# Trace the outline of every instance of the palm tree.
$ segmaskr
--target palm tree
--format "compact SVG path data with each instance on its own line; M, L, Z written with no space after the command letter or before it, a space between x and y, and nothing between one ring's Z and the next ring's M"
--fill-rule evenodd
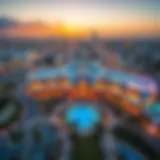
M0 129L5 129L9 127L20 119L23 109L21 104L17 99L13 98L3 97L4 98L0 98L0 118L1 116L0 123Z

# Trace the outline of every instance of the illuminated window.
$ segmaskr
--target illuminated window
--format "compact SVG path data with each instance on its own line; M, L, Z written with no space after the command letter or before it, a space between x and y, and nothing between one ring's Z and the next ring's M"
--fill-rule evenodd
M95 88L98 89L104 89L104 81L102 80L98 80L95 84Z
M112 93L119 95L123 94L122 88L120 84L115 84L117 83L113 84L112 85Z
M47 87L51 88L56 87L58 86L57 81L55 79L51 79L47 81Z
M139 104L141 101L140 95L139 95L138 91L132 90L133 89L128 89L125 95L126 99L130 102L134 104Z
M43 89L43 83L39 81L34 81L31 85L31 89L38 91Z
M66 78L65 78L60 82L62 87L66 88L71 87L71 85L70 81Z

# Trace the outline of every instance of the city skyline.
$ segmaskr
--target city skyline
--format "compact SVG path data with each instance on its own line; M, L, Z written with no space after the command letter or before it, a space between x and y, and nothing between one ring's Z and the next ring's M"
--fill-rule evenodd
M21 23L16 29L16 26L5 29L0 29L0 35L9 33L7 34L23 36L22 32L27 31L29 35L38 36L53 36L57 34L65 36L69 35L76 36L85 36L89 34L92 30L96 30L100 35L117 36L156 36L160 28L160 22L158 18L160 12L158 8L158 0L133 0L135 1L127 0L85 0L47 0L30 0L26 1L22 0L14 0L8 3L8 0L0 1L0 17L11 17ZM31 25L27 28L28 24L34 24L34 27L32 29Z

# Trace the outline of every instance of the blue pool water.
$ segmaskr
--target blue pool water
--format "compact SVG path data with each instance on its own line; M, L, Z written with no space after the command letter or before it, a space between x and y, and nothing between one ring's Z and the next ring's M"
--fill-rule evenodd
M89 104L79 104L74 106L68 110L66 115L66 119L69 124L74 124L76 129L79 131L79 132L93 129L95 125L99 122L100 122L100 114L97 109L93 106Z
M126 160L145 160L145 157L144 157L132 147L124 143L118 143L117 146L117 152L118 152L122 154L123 154Z

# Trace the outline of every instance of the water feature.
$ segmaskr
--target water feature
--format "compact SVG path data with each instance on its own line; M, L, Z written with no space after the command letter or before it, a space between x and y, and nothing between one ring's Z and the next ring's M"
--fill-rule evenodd
M69 109L68 110L66 114L66 119L69 124L73 125L78 132L79 133L84 133L92 131L97 124L99 123L101 118L100 113L92 104L88 104L82 103L81 104L77 104Z

